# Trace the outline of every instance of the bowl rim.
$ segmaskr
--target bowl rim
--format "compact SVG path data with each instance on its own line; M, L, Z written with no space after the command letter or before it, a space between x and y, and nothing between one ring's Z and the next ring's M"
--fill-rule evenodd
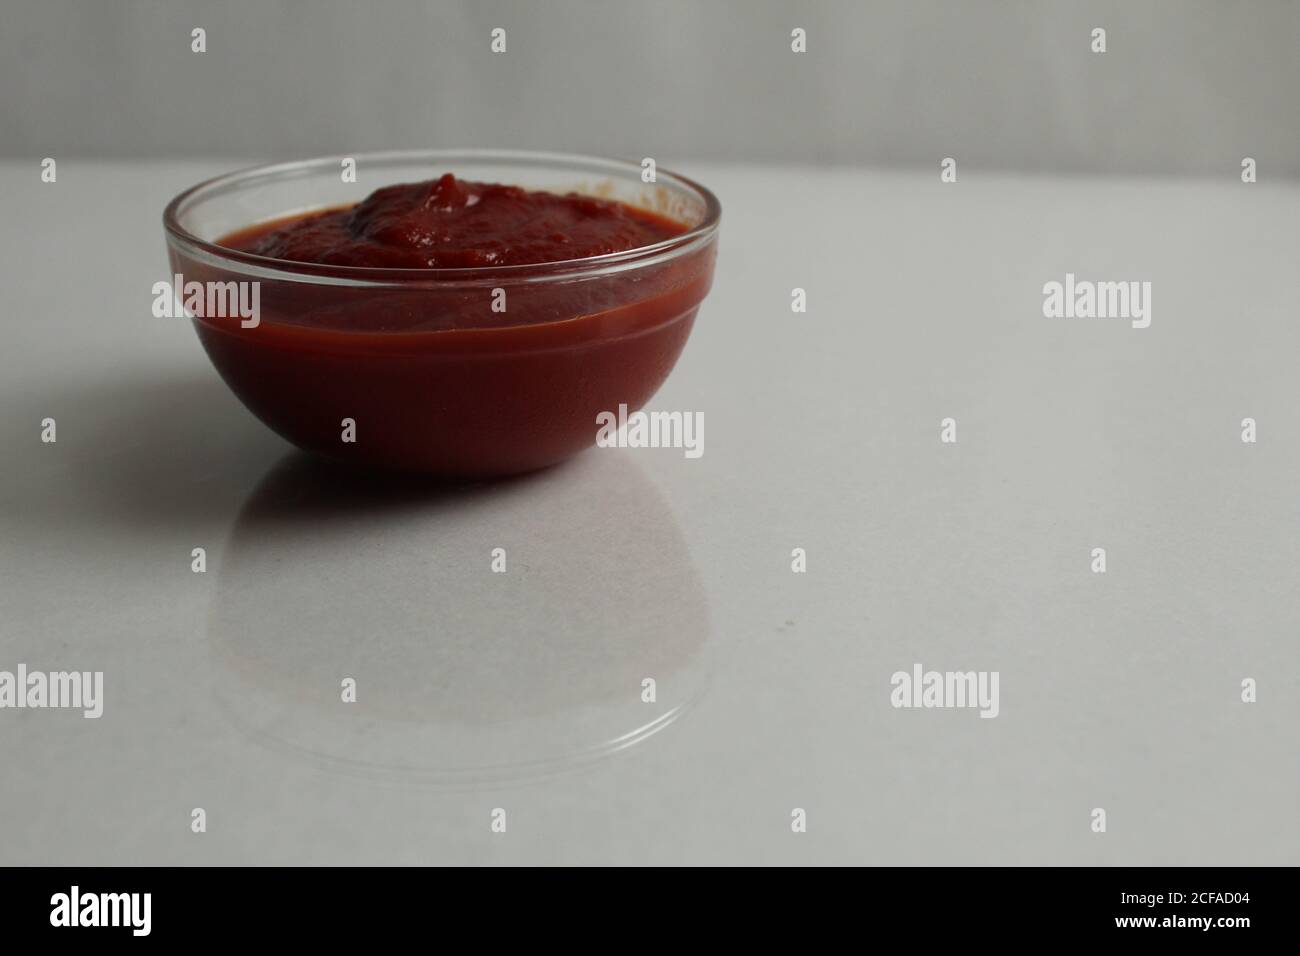
M559 278L571 279L586 273L606 273L647 266L685 254L710 242L719 230L722 206L713 191L689 178L657 166L655 182L693 191L706 207L701 222L683 233L648 245L601 255L548 262L472 267L370 267L298 262L235 250L198 237L179 223L183 208L213 192L234 191L250 183L305 175L324 165L338 166L342 154L250 166L203 180L176 195L164 208L162 219L168 241L213 264L239 264L264 276L309 281L312 277L333 284L378 284L472 280L550 281ZM510 149L464 148L369 151L350 155L359 165L365 162L492 162L581 166L599 165L616 172L641 174L641 163L586 154Z

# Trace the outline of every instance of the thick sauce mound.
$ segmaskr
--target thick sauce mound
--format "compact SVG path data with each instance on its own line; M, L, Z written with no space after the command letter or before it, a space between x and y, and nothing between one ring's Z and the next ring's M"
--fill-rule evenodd
M467 268L548 263L625 251L666 240L687 231L680 223L616 202L574 194L560 195L512 186L460 180L448 172L439 179L380 188L357 205L249 228L221 239L220 244L239 251L295 262L374 268Z

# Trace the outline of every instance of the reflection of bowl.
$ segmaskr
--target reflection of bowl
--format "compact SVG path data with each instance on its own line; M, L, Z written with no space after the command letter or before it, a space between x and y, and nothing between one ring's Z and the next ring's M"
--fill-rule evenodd
M420 482L350 473L296 454L269 473L245 505L224 551L208 627L218 693L241 725L263 741L341 770L446 781L508 778L557 769L623 748L665 727L703 690L708 623L705 598L671 511L624 451L605 450L558 469L514 481L432 494ZM505 549L506 573L491 571L493 548ZM342 702L341 682L356 680L356 703ZM642 701L642 680L655 679L657 701Z
M227 384L267 425L303 448L370 465L447 475L482 476L517 473L553 464L595 443L599 412L639 408L653 395L676 363L712 279L720 206L712 193L690 181L660 170L653 185L642 183L640 165L574 156L506 151L427 151L357 155L357 184L342 183L337 157L263 167L211 180L177 196L163 214L172 269L188 283L258 283L258 325L245 328L239 316L194 318L200 340ZM290 262L239 252L214 244L229 232L294 213L350 204L385 184L423 180L448 170L463 178L563 192L579 191L647 208L688 225L682 236L624 252L554 263L463 269L377 269ZM356 424L345 442L345 418Z

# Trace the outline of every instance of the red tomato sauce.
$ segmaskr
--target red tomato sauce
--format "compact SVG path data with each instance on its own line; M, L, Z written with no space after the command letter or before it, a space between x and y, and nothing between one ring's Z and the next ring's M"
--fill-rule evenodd
M235 233L219 241L221 245L267 257L298 262L374 268L472 268L549 263L626 251L659 242L687 231L680 223L616 202L579 195L527 191L519 187L463 181L449 173L436 180L380 188L356 206L304 216Z
M331 282L312 276L262 278L233 259L219 266L172 248L172 269L200 282L260 279L260 324L244 329L237 318L195 317L199 338L227 384L265 424L303 448L359 464L461 478L519 473L550 465L594 444L599 412L642 408L667 377L684 346L712 278L716 244L710 240L671 257L596 274L555 277L551 263L637 249L688 232L683 224L618 202L458 180L449 175L434 181L385 187L354 207L311 213L241 229L216 241L219 246L279 260L337 267L340 278L355 279L346 267L413 269L408 275L376 282ZM444 279L428 268L489 268L483 280ZM353 441L343 441L345 418L354 422ZM521 267L491 274L495 266Z

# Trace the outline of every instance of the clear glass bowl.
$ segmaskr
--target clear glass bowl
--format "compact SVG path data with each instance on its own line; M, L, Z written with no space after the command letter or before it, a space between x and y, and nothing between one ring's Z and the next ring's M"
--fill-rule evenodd
M256 325L236 313L193 316L193 323L212 362L236 395L268 426L301 447L357 464L455 477L482 477L524 472L558 462L595 443L598 413L643 407L671 371L688 337L700 303L711 285L721 209L713 193L685 178L659 169L654 183L643 183L639 164L578 156L495 150L456 150L356 154L356 183L343 182L340 156L260 167L213 179L187 190L169 203L163 217L172 271L186 282L256 293ZM435 178L446 171L464 179L614 199L673 218L688 228L681 236L624 252L544 264L461 269L365 268L290 262L227 249L216 242L230 233L287 216L349 205L384 186Z

